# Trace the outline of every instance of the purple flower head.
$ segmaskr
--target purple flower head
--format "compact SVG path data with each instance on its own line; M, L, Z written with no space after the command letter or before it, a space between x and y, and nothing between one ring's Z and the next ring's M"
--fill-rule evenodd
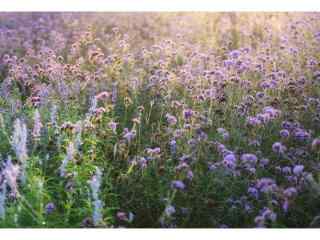
M256 95L257 100L258 99L262 99L265 95L265 93L263 92L257 92Z
M259 178L256 184L256 188L260 190L261 192L266 193L274 192L277 188L277 186L274 180L270 178L261 178L260 180Z
M284 196L287 198L291 198L297 195L297 189L293 187L290 187L286 189L283 191Z
M270 106L265 107L263 108L263 112L264 114L268 114L271 119L272 117L272 119L277 117L279 116L281 112L278 110Z
M246 154L242 154L241 158L240 158L242 162L246 163L250 163L253 164L257 163L258 159L256 155L249 153L244 153Z
M286 129L282 129L281 131L280 129L280 136L283 138L288 138L290 136L290 132Z
M273 153L274 152L278 154L283 154L287 149L283 144L279 142L275 142L272 146Z
M137 162L141 168L146 168L148 163L148 160L144 157L139 157L137 161Z
M220 143L217 143L216 145L217 151L220 153L218 154L223 154L223 152L228 148L224 147L226 146Z
M165 213L167 217L171 217L176 211L174 207L175 206L170 205L165 208Z
M49 203L45 206L45 211L47 215L48 213L48 215L52 213L53 213L56 208L55 204L51 202Z
M270 160L269 162L269 159L265 158L261 159L260 158L259 165L262 167L264 167L269 164Z
M294 138L299 141L305 141L309 139L310 139L311 136L309 132L308 134L308 132L304 130L299 128L300 129L296 129L296 131L294 133Z
M170 148L170 150L171 154L175 154L177 150L177 144L175 140L174 139L169 142Z
M175 189L182 190L186 189L185 188L185 184L181 181L179 180L175 180L171 182L171 187Z
M117 123L112 121L108 123L108 127L111 129L114 134L116 133Z
M189 170L187 173L187 178L191 181L193 179L194 175L192 171L193 170Z
M226 59L223 63L224 65L224 67L229 68L234 65L234 61L229 59L227 61Z
M273 211L268 208L265 207L262 212L261 216L266 220L270 220L271 222L275 222L277 218L277 214L273 212Z
M283 121L281 125L282 125L282 128L289 130L293 128L293 124L291 122L287 121Z
M261 125L262 122L258 118L250 116L249 118L248 116L246 120L247 124L247 125L252 126L257 126Z
M121 221L128 221L128 218L126 213L124 212L117 212L117 218Z
M294 165L293 171L294 175L296 175L297 176L302 174L304 170L304 166L302 165L296 165L295 167Z
M237 59L241 54L242 53L238 50L234 50L230 52L229 55L231 58Z
M149 155L156 155L160 154L161 150L159 147L155 147L157 148L147 148L146 150Z
M229 135L228 131L223 128L219 128L218 127L217 132L222 136L223 140L227 141L229 139Z
M190 119L193 115L193 110L191 109L184 109L183 111L183 115L185 119Z
M260 87L264 89L267 89L271 87L271 84L267 81L263 81L262 83L261 81Z
M228 154L224 157L223 162L223 163L227 168L234 169L236 166L236 158L234 154L230 153L231 154Z
M291 167L287 166L286 166L282 168L282 171L283 173L288 175L291 174Z
M176 117L168 113L167 112L166 117L168 124L172 126L176 124L177 122L177 121Z
M259 193L257 189L253 187L249 187L248 190L248 194L253 197L257 199L258 199Z
M270 121L272 119L270 115L266 113L260 113L256 115L256 118L262 122L262 123L266 123Z
M265 227L265 219L261 216L256 216L254 221L257 227L261 228Z
M124 133L123 138L124 138L129 142L131 142L134 138L136 135L136 131L134 130L128 131L127 127L125 130L124 128Z
M313 151L319 151L320 149L320 138L315 138L312 142L311 147Z

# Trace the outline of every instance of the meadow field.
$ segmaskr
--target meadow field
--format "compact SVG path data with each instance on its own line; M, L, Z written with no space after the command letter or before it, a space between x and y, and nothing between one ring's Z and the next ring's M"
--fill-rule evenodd
M0 228L268 228L320 228L320 13L196 13L0 13Z

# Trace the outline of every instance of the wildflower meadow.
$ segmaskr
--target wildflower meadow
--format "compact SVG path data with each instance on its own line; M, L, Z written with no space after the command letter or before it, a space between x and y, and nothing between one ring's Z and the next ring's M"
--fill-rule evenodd
M320 13L217 13L160 13L0 13L0 227L5 228L274 228L320 228Z

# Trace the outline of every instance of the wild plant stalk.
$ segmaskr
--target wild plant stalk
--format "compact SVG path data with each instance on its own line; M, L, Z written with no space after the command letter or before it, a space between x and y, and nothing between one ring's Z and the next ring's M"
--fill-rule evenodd
M99 199L99 195L101 184L102 177L102 173L100 169L98 168L96 168L96 170L95 174L89 182L90 188L91 188L92 198L93 210L93 214L92 216L94 225L97 226L103 222L103 217L102 212L104 205L103 207L103 202Z
M26 172L28 155L27 152L27 128L25 123L24 123L19 119L17 119L14 124L14 130L11 142L12 147L15 152L17 158L21 165L21 176L20 178L23 185L26 181Z

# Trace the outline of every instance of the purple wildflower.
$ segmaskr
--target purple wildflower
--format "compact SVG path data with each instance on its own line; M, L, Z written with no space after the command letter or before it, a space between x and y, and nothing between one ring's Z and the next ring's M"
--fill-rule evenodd
M291 198L297 195L297 189L293 187L290 187L286 189L283 191L284 196L287 198Z
M278 154L283 154L286 150L287 149L283 144L279 142L275 142L272 146L273 153L274 152Z
M294 175L299 176L297 175L301 175L304 169L304 166L302 165L296 165L295 167L294 165L293 171Z
M320 138L315 138L312 142L311 147L313 151L319 151L320 149Z
M51 202L49 203L45 206L45 211L47 215L48 213L48 215L52 213L53 213L56 208L55 204Z
M178 180L175 180L171 182L171 187L175 189L183 190L185 189L185 185L182 181Z
M183 111L183 115L186 120L191 118L193 114L193 110L191 109L184 109Z
M236 158L234 154L228 154L224 157L223 162L223 164L227 167L231 169L234 169L236 166Z
M243 163L249 163L253 164L257 163L258 159L256 155L250 153L246 153L242 155L241 158L240 158Z
M108 123L108 126L112 131L115 135L116 133L117 123L113 121L112 121Z
M165 213L167 217L171 217L176 211L174 207L175 206L170 205L165 208Z
M177 122L177 121L176 117L168 113L167 112L166 117L167 121L170 126L172 126L176 124Z
M280 136L283 138L288 138L290 136L290 132L286 129L282 129L281 131L280 129Z
M136 131L134 129L130 131L129 132L127 128L125 128L124 131L123 139L124 137L129 143L134 139L136 135Z

